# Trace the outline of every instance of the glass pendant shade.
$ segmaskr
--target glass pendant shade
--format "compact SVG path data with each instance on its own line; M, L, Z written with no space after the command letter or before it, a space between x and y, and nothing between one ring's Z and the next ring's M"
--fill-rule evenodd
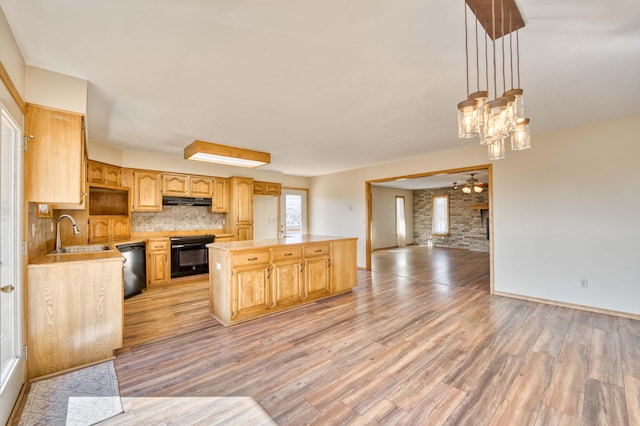
M475 107L476 113L477 134L481 135L484 125L484 105L488 98L488 91L478 91L469 95L469 100L474 100L476 105Z
M498 139L500 139L508 135L508 131L506 125L506 111L509 103L506 100L498 98L485 104L484 117L484 137L486 140L487 144L491 144Z
M471 188L467 185L462 188L462 192L464 192L466 194L470 194L471 192Z
M519 119L517 123L514 131L511 136L511 150L522 150L527 149L531 147L530 131L529 126L529 121L528 117L523 119Z
M468 99L458 104L458 138L470 138L478 135L476 100Z
M509 95L505 93L500 99L503 99L507 101L507 108L504 113L505 126L509 134L515 129L517 116L517 106L515 96ZM509 136L508 135L503 136Z
M495 160L502 159L506 157L504 138L499 138L493 142L488 145L488 154L489 160Z
M474 184L474 192L479 193L481 193L483 190L484 189L480 186L475 186Z
M515 97L515 116L516 120L524 118L524 106L523 89L516 88L518 89L512 89L505 92L504 95L510 95Z

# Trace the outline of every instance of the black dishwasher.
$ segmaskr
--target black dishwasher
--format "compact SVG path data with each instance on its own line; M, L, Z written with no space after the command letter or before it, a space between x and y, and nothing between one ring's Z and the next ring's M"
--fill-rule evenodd
M124 268L124 299L141 293L146 286L146 268L145 243L141 243L122 244L116 246L125 259Z

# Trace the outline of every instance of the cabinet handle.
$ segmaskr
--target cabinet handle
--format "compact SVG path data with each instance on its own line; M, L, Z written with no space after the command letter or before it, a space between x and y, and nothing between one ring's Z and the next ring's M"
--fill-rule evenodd
M292 253L286 253L284 254L285 258L287 256L291 256L294 254Z
M168 261L167 255L165 253L165 262Z
M315 252L313 253L318 253L322 252L322 249L317 249L313 251Z
M246 259L249 261L254 261L259 259L257 257L254 257Z

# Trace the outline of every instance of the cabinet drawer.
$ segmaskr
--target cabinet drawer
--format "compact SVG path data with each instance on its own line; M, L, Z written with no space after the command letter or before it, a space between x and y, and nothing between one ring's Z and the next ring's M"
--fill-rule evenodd
M168 250L169 248L169 240L149 240L148 245L148 250Z
M269 251L261 251L259 252L253 252L241 254L236 254L231 256L231 262L233 266L247 266L257 264L268 264L270 259L270 255Z
M330 251L330 247L329 244L319 244L317 245L309 245L304 247L304 257L306 258L316 256L325 255L329 255Z
M274 249L273 252L273 262L285 261L295 259L302 259L302 247L288 247L290 248Z

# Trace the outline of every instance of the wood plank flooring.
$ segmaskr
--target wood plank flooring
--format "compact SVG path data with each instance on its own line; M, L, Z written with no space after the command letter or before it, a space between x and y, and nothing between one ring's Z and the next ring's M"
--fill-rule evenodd
M189 397L250 396L280 425L326 424L531 425L565 424L570 425L640 425L640 321L488 295L488 254L462 250L410 247L373 253L372 272L358 271L358 286L353 292L226 328L208 316L207 281L188 282L153 290L125 301L125 345L115 361L122 397ZM152 423L163 424L161 409Z

